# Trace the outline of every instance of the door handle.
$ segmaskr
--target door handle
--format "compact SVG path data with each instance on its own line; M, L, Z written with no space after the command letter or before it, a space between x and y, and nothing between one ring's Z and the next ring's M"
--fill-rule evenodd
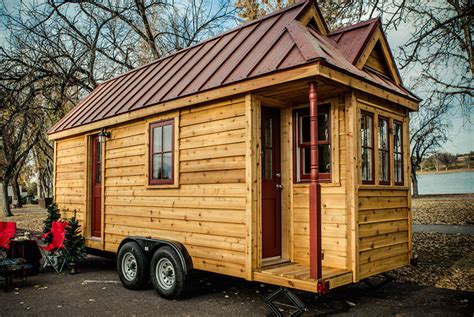
M275 186L277 190L282 190L283 189L283 185L279 184L276 184Z

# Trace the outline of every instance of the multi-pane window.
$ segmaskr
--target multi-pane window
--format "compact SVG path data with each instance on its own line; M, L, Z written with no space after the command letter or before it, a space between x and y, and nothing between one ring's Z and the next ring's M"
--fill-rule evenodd
M362 183L373 183L374 181L373 173L374 169L374 156L373 133L373 114L362 111L361 114L361 122L360 126L361 138L361 146L362 158L361 162L362 168Z
M295 144L295 177L297 181L301 181L310 180L311 166L310 144L311 140L310 135L310 121L309 108L303 108L294 110ZM318 105L318 142L318 157L319 179L322 180L329 180L331 177L331 153L330 130L330 105Z
M378 154L379 176L379 183L384 185L390 184L390 180L389 175L390 175L389 160L389 122L387 118L379 116L378 119Z
M394 120L393 124L394 146L393 145L394 151L393 149L394 161L394 180L396 185L403 185L404 180L403 179L403 140L402 123Z
M174 120L167 120L150 124L150 140L149 173L149 184L153 185L158 184L173 184L174 150Z

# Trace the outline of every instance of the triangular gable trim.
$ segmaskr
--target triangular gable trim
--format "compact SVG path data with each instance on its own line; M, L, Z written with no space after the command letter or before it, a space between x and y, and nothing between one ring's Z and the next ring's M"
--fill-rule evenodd
M379 44L381 49L382 54L385 60L386 66L390 76L398 86L402 83L396 64L387 41L383 32L380 24L372 35L365 47L354 63L356 67L362 70L370 56L372 52L376 47L377 44Z
M329 30L324 19L320 10L315 1L309 0L302 10L298 15L296 19L301 22L304 26L311 25L315 26L320 33L325 36L329 34Z

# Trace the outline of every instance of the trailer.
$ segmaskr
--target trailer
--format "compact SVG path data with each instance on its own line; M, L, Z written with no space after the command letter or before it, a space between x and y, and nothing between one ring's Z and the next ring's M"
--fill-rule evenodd
M410 196L409 113L418 110L419 98L404 87L378 18L333 31L328 29L315 1L307 0L240 26L225 33L128 72L101 84L49 130L49 138L54 141L54 197L65 218L77 213L88 248L116 253L118 274L126 287L136 290L151 280L160 295L166 298L179 298L190 269L208 271L275 285L319 293L409 264L412 256L412 221Z

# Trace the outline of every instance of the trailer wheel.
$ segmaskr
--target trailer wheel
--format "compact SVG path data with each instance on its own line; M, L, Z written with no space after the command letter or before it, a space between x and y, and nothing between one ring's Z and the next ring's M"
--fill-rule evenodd
M154 254L151 261L151 278L154 288L161 297L168 299L177 299L181 294L184 287L185 279L185 273L180 259L177 253L172 248L165 246L158 249Z
M136 242L127 242L119 249L117 264L117 269L121 281L124 286L129 289L136 290L141 288L147 283L149 268L149 263L147 257L144 252Z

